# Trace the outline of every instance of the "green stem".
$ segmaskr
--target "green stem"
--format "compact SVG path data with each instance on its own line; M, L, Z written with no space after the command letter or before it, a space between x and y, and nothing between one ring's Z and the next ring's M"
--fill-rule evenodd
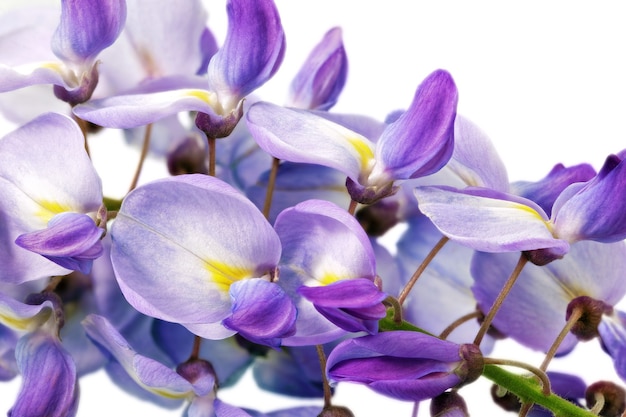
M521 401L525 403L529 402L537 404L552 411L556 417L598 417L588 410L583 409L554 394L551 394L547 396L542 393L541 388L535 381L507 371L496 365L485 365L483 372L483 376L485 377L519 397Z

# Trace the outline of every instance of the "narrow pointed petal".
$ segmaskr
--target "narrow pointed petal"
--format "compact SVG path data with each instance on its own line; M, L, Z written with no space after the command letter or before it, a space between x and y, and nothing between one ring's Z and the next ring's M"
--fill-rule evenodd
M570 167L566 167L561 164L556 164L547 176L540 180L535 182L520 181L512 184L512 193L528 199L538 204L545 212L550 217L552 213L552 206L563 190L573 183L580 182L585 182L590 180L597 174L590 164L582 164Z
M334 105L345 84L347 76L347 58L342 39L342 33L340 27L335 27L327 32L321 41L312 51L291 84L289 106L305 109L327 110Z
M229 112L234 109L239 101L271 78L281 64L283 58L285 45L285 37L278 12L272 0L229 0L227 4L227 10L229 22L227 35L223 45L209 63L208 74L211 89L216 92L225 112Z
M23 336L19 341L16 350L16 357L23 379L22 386L15 403L8 413L8 417L31 416L72 417L76 415L78 403L78 385L76 371L72 357L62 346L60 340L42 330Z
M255 206L241 194L220 180L202 174L178 176L150 183L136 189L125 198L112 229L112 262L121 288L127 300L136 308L147 315L185 325L216 326L221 329L217 338L233 335L233 330L225 333L221 321L231 313L231 301L227 291L232 283L240 280L266 276L274 270L280 257L280 242L275 232ZM204 337L214 338L203 332Z
M383 165L372 173L372 177L378 175L381 169L394 179L402 179L415 178L431 174L442 168L448 161L452 155L454 144L454 123L458 98L458 93L453 80L449 73L442 70L438 70L428 76L418 88L410 107L400 118L388 126L377 143L376 158Z
M112 356L124 369L135 382L145 389L156 394L172 398L185 398L194 392L192 384L173 370L154 360L139 354L132 348L118 331L102 316L92 314L83 320L83 326L88 336L92 340L106 353Z
M107 1L91 0L62 0L61 5L61 21L52 39L52 49L59 58L67 62L80 64L84 62L92 62L101 51L112 44L117 38L124 26L126 17L126 0L111 0Z
M48 228L20 235L16 240L16 244L24 248L41 255L66 268L86 273L90 272L93 260L102 255L103 248L100 242L104 230L98 227L90 217L84 214L67 212L59 214L52 218L48 224Z
M254 279L235 282L230 288L230 294L233 300L232 314L224 320L225 326L234 330L249 340L276 348L280 347L281 339L295 333L296 309L291 300L283 290L276 284L260 279Z
M368 172L374 162L374 151L373 144L366 138L340 125L305 111L285 108L268 103L260 102L250 107L246 116L248 128L261 148L274 157L292 162L318 164L336 169L344 173L358 183L361 173Z
M554 204L553 217L556 235L571 242L586 239L608 243L626 239L626 198L626 163L616 155L610 155L601 170L594 178L583 184L576 183L565 189Z
M488 188L498 191L509 192L509 183L507 171L493 144L486 134L477 126L464 117L457 114L454 125L454 151L446 167L460 177L466 186L474 186Z
M539 207L529 200L514 196L484 189L473 189L457 190L445 187L417 187L414 191L418 201L419 208L444 235L457 242L477 250L488 252L510 252L547 248L552 248L562 255L566 253L569 246L567 242L554 238L550 231L547 217Z
M73 112L80 118L101 126L119 128L132 128L146 125L184 111L195 111L210 114L214 114L213 106L218 102L215 94L206 90L192 89L181 89L145 94L124 95L95 100L74 107Z

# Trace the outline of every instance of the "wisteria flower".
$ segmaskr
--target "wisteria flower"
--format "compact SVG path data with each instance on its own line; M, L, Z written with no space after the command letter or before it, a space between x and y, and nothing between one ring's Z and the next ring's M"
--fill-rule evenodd
M281 251L279 238L257 208L242 195L218 179L198 174L180 176L153 182L136 189L126 197L111 231L113 241L112 261L119 284L128 302L142 313L160 319L182 324L195 334L211 339L221 339L237 333L255 342L278 346L282 338L293 334L296 315L295 307L289 298L277 284L273 282Z
M52 113L41 116L6 136L0 142L0 254L0 261L3 267L0 279L6 282L19 283L53 275L64 275L73 270L89 271L92 261L102 254L100 239L104 230L97 225L95 221L105 221L105 216L100 209L102 204L102 187L100 179L85 151L83 135L77 125L68 117Z
M353 200L364 203L371 203L392 193L394 181L425 176L441 169L449 159L453 150L453 128L457 102L457 90L451 76L442 69L428 76L419 86L409 109L393 123L387 126L379 138L367 138L347 128L307 111L282 107L263 102L253 105L247 114L248 127L261 148L275 157L287 161L325 165L343 172L348 177L347 186Z

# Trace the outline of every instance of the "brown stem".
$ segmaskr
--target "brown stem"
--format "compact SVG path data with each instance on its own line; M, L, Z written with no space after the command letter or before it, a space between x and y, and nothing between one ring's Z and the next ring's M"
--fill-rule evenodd
M572 312L568 320L548 351L540 367L541 371L546 371L547 368L550 362L555 355L559 347L572 328L581 317L583 314L583 308L579 307L575 307Z
M351 200L350 203L348 210L348 213L350 213L350 215L354 215L357 207L358 206L358 202L354 200Z
M87 137L88 137L87 128L87 122L84 120L74 115L73 117L80 129L84 139L84 147L87 154L90 158L90 152Z
M507 295L508 295L521 272L528 260L524 254L522 253L515 268L505 283L485 318L473 342L476 345L480 345L481 342Z
M498 365L513 366L524 369L530 372L536 376L541 381L542 385L542 391L544 395L549 396L551 393L551 388L549 379L545 372L542 370L526 363L518 361L506 359L484 358L484 364Z
M403 319L402 316L402 307L398 300L391 296L387 296L384 301L383 299L383 304L392 308L394 313L393 316L393 321L397 324L401 324Z
M200 350L202 339L200 336L196 336L195 335L193 344L192 351L190 355L189 361L199 359Z
M321 368L322 377L324 394L324 410L331 406L331 399L332 395L329 383L326 374L326 356L323 349L323 345L316 345L316 348Z
M216 138L208 137L208 175L215 177L216 173Z
M526 417L531 408L532 408L533 404L532 402L525 402L527 403L523 403L518 415L518 417Z
M444 340L457 328L461 325L469 321L483 316L482 312L478 310L467 314L461 317L456 320L443 330L439 336L439 338Z
M129 192L135 189L137 185L143 166L145 160L149 149L150 141L151 136L152 124L148 124L145 129L141 151L140 156L131 184L129 188Z
M49 282L48 284L42 292L54 292L58 285L60 284L64 277L62 276L55 276L51 277Z
M269 177L263 209L263 213L266 219L269 219L271 205L278 171L280 160L277 158L273 158L272 164Z
M411 290L421 275L432 260L436 255L443 247L447 242L450 239L444 235L435 245L428 254L422 262L418 267L405 286L402 290L398 298L398 302L402 305Z
M593 406L590 410L590 412L596 415L599 415L600 411L604 408L606 400L604 395L600 392L595 392L594 395L595 402Z

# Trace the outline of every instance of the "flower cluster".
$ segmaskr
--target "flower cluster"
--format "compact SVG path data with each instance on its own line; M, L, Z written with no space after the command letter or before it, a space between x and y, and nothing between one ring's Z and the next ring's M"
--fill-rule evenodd
M577 376L546 371L553 357L569 353L579 341L596 339L615 364L616 373L626 381L626 313L614 308L626 293L622 272L626 267L626 150L617 149L597 172L591 165L555 166L540 182L509 182L505 167L486 134L457 111L459 92L450 72L436 68L417 87L405 110L391 111L385 121L331 111L347 81L348 61L340 27L330 28L312 50L291 83L285 105L266 102L253 94L279 71L286 49L286 37L274 0L227 0L228 30L220 45L207 25L207 14L201 1L141 0L61 0L60 5L14 10L0 17L0 96L13 92L11 110L2 112L19 127L0 139L0 380L21 379L21 387L8 416L76 416L80 406L79 378L102 368L124 391L163 407L184 407L184 416L352 416L349 407L332 404L335 385L355 382L387 397L416 404L429 400L431 416L468 416L462 389L482 376L494 381L493 401L521 415L618 416L625 412L624 389L604 380L588 385ZM141 159L127 193L120 200L104 194L102 180L91 159L89 140L104 129L122 132L130 147L141 146ZM261 389L294 397L320 399L319 405L260 412L221 400L220 389L235 385L248 368ZM541 365L488 356L502 336L546 354ZM138 183L147 154L166 165L169 175ZM398 223L406 226L393 256L380 239ZM504 371L503 365L530 370L530 376ZM51 106L32 108L32 97Z

